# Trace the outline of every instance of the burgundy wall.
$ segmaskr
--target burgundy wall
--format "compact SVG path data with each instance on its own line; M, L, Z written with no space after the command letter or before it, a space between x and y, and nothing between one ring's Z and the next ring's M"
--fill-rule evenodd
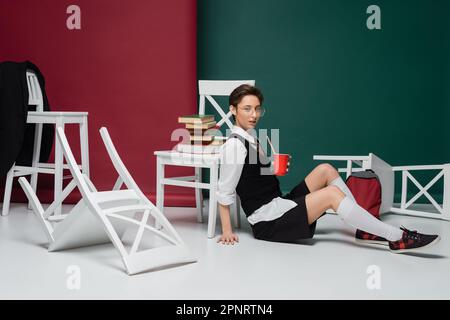
M106 153L98 131L101 126L107 127L123 161L144 192L154 201L156 163L153 151L171 149L176 142L170 142L171 131L178 127L177 118L180 114L195 113L197 109L196 64L196 0L71 0L0 0L0 61L10 60L17 61L30 60L40 68L46 79L46 88L52 111L88 111L91 177L99 189L106 190L112 187L117 177ZM185 188L167 188L166 205L193 205L193 191ZM78 5L81 10L81 30L69 30L66 26L67 15L66 10L69 5ZM51 200L52 176L41 176L38 195L43 200ZM68 128L69 139L74 149L78 149L78 132L73 128ZM174 168L165 174L191 175L192 170L185 168ZM16 181L13 200L24 198Z

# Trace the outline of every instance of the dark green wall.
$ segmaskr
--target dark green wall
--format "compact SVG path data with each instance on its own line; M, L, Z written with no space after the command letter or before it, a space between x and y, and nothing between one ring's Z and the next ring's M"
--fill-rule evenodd
M444 139L443 144L446 151L445 152L446 159L450 159L450 17L447 17L446 22L446 33L445 37L446 49L447 64L446 75L446 82L445 86L446 98L446 102L444 105L445 115L443 118L444 122L443 126L444 134ZM447 8L447 15L449 11Z
M293 159L289 175L281 179L283 190L287 190L300 181L317 163L311 159L314 154L364 155L373 152L393 165L432 164L450 162L449 137L448 129L443 127L450 117L449 45L450 37L449 27L450 1L404 0L371 1L357 0L198 0L198 79L254 79L265 95L266 116L260 121L259 128L279 128L281 152L292 153ZM368 30L366 26L366 9L371 3L381 7L382 30Z

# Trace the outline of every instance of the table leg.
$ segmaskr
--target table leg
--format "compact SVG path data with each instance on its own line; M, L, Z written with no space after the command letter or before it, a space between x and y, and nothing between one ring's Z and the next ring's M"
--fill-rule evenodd
M200 188L195 188L196 205L197 211L197 221L200 223L204 222L203 221L203 196L202 189ZM202 180L202 168L196 167L195 170L196 181L200 182L201 184Z
M209 204L208 227L207 234L208 238L213 238L215 235L216 222L217 212L217 200L216 195L218 179L218 166L213 164L210 168L210 187Z

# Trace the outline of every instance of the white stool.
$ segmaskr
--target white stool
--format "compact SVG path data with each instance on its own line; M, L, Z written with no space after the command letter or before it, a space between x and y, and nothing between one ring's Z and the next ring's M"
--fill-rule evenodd
M36 75L32 72L27 71L27 82L29 94L29 105L36 105L36 111L28 111L27 122L36 124L35 133L32 164L30 167L26 166L17 166L14 164L7 174L2 212L2 216L8 215L9 210L13 178L27 175L31 175L31 185L34 192L36 193L38 173L54 174L54 197L55 201L62 197L63 192L62 187L63 173L63 169L69 169L69 166L63 164L63 155L61 146L55 134L55 163L39 163L43 124L55 124L55 133L58 128L64 129L66 124L78 124L80 135L81 163L80 168L84 174L89 175L88 131L87 112L49 112L43 111L43 98L41 89ZM61 205L59 204L55 209L55 215L61 215Z

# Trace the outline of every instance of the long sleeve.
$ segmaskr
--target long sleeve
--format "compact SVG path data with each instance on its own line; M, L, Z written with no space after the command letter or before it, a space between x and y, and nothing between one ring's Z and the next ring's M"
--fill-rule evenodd
M232 138L228 140L221 148L220 165L218 187L216 194L218 202L223 205L229 205L234 203L235 197L236 187L239 181L244 165L245 160L247 153L246 148L240 140Z

